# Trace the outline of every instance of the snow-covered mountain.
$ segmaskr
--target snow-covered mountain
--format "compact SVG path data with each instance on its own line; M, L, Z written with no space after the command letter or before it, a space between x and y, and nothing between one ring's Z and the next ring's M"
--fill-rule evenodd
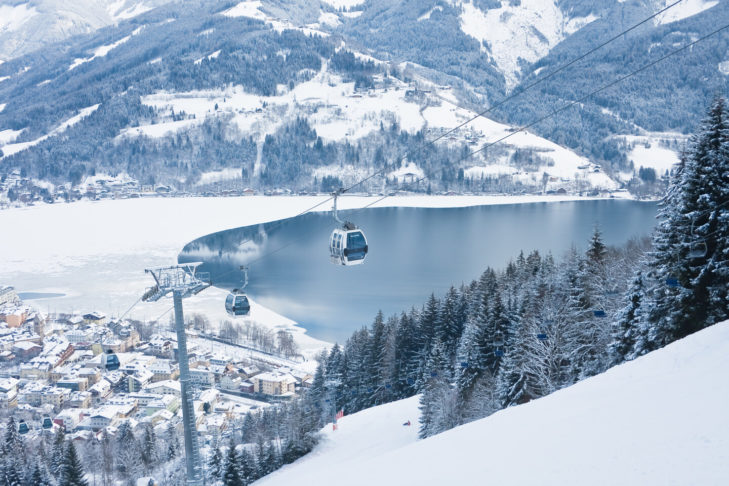
M708 328L671 345L543 398L498 412L491 416L423 440L417 441L418 396L370 409L340 419L337 432L329 426L322 431L323 439L312 453L255 483L262 486L273 486L294 484L323 486L389 484L421 486L451 484L466 485L497 484L520 485L615 485L636 486L697 484L720 486L729 478L729 416L726 412L729 390L729 320ZM402 426L409 420L412 426Z
M725 37L719 36L671 63L661 64L659 77L653 71L532 127L530 134L509 135L512 128L528 124L601 84L696 37L691 33L705 31L729 6L709 0L686 0L641 29L474 122L440 139L434 152L399 164L400 155L464 122L493 103L533 82L621 29L667 5L664 0L609 1L457 0L330 0L319 2L272 0L169 2L158 0L77 3L36 1L3 4L1 34L18 43L27 32L53 32L56 25L108 26L0 63L0 171L23 169L34 177L78 181L100 169L113 174L123 171L139 179L176 184L230 177L301 189L327 176L355 178L389 163L388 181L438 174L440 189L449 190L457 181L472 180L465 190L524 191L613 189L634 179L640 167L655 169L659 177L672 166L708 97L727 84L728 58L719 48ZM301 142L297 148L276 145L284 140ZM490 148L488 144L508 134L509 138ZM680 94L670 106L665 101L670 94ZM471 158L466 154L487 147Z
M0 5L0 60L7 60L36 50L75 35L92 32L99 28L132 18L172 0L29 0L24 2L15 0L1 0Z

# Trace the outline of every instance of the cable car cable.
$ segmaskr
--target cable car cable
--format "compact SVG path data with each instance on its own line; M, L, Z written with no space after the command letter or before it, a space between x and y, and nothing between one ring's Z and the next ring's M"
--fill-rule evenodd
M574 106L583 102L589 98L618 84L656 65L673 56L682 52L707 39L729 28L729 23L707 34L648 63L633 71L614 80L559 108L554 110L532 122L519 128L500 138L484 145L480 148L474 151L469 153L457 161L456 163L462 162L474 155L481 152L558 114ZM303 238L303 236L293 240L278 248L262 255L253 261L257 262L279 251ZM329 197L311 208L301 212L294 217L300 216L334 198ZM356 211L369 207L391 196L388 194L383 196L379 199L363 207L355 210ZM374 177L376 173L343 190L345 191ZM416 184L428 178L427 174L410 184Z
M678 48L659 58L591 92L543 116L532 122L517 129L498 139L483 145L481 148L469 153L455 162L457 164L466 160L472 156L485 150L550 118L570 108L583 102L594 95L612 87L627 79L640 73L652 67L670 57L692 47L698 43L728 28L729 28L729 23L695 40L690 43ZM359 209L363 209L371 206L380 201L391 196L387 194L379 199ZM411 186L420 182L429 177L426 175L409 184ZM729 203L728 201L722 204Z
M400 163L410 156L433 144L468 124L510 101L561 72L630 32L636 29L682 2L684 0L677 0L618 34L612 37L574 59L561 66L547 75L536 80L519 91L504 98L494 105L478 113L472 117L431 140L413 151L409 151L398 157ZM345 188L340 191L344 193L378 176L388 169L391 165L387 164L383 168ZM293 218L303 215L333 199L332 196L311 207L297 214ZM359 209L365 209L388 197L386 195L380 199ZM461 162L475 153L475 151L457 162ZM217 278L225 276L231 272L217 276ZM428 177L423 176L416 183ZM245 240L240 244L252 241L253 240ZM259 261L262 257L255 259Z
M519 91L511 94L507 96L495 104L471 117L467 120L450 129L414 150L413 156L425 148L448 136L463 127L480 118L538 85L550 79L559 73L630 32L660 15L683 1L684 0L678 0L656 12L650 16L632 26L558 68L547 75L536 80ZM346 188L343 192L346 192L355 187L373 178L387 170L388 164L386 166L362 180ZM401 163L411 155L410 150L399 157L398 163Z

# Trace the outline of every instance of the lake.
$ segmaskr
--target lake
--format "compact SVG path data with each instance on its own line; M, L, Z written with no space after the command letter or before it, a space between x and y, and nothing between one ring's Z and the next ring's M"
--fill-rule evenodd
M210 272L214 286L230 290L243 284L239 265L250 264L247 292L255 301L300 323L313 337L341 343L355 330L372 322L379 309L387 316L421 305L432 292L440 296L452 285L460 285L479 277L487 266L500 270L522 250L526 253L535 250L560 256L573 245L583 250L597 223L607 244L619 245L631 238L649 235L655 224L657 203L617 200L598 200L481 206L462 208L381 208L340 212L342 219L349 218L365 231L370 252L362 266L342 267L329 263L328 238L336 223L330 213L311 213L295 218L219 232L198 239L186 245L179 257L180 262L203 261L200 271Z

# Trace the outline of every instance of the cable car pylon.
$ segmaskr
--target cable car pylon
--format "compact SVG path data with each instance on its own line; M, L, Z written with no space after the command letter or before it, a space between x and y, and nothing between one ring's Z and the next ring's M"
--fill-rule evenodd
M171 293L173 298L176 330L178 345L178 359L180 371L181 399L182 405L186 460L186 474L188 486L203 486L203 471L198 442L193 401L190 384L189 361L187 350L182 301L183 299L197 294L211 285L208 273L197 273L197 268L201 263L195 262L166 267L150 269L145 269L145 273L151 274L155 281L155 285L147 290L141 299L148 302L154 302Z

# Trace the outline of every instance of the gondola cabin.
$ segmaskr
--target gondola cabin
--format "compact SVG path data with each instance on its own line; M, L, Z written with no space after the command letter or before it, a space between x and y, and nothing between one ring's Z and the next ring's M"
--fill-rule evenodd
M50 417L46 416L47 417L44 417L41 423L41 425L43 429L49 429L53 428L53 423Z
M368 252L368 248L367 241L363 232L350 223L346 223L342 228L338 228L333 231L330 238L330 259L332 263L340 265L356 265L364 263L365 258Z
M250 314L250 302L245 294L235 290L227 296L225 304L226 311L229 315L238 317L241 316L246 316Z
M105 369L108 371L114 371L119 369L120 363L117 355L113 353L103 355L105 356Z
M28 425L24 420L20 420L19 424L18 425L18 433L21 434L27 434L30 430L29 426Z

